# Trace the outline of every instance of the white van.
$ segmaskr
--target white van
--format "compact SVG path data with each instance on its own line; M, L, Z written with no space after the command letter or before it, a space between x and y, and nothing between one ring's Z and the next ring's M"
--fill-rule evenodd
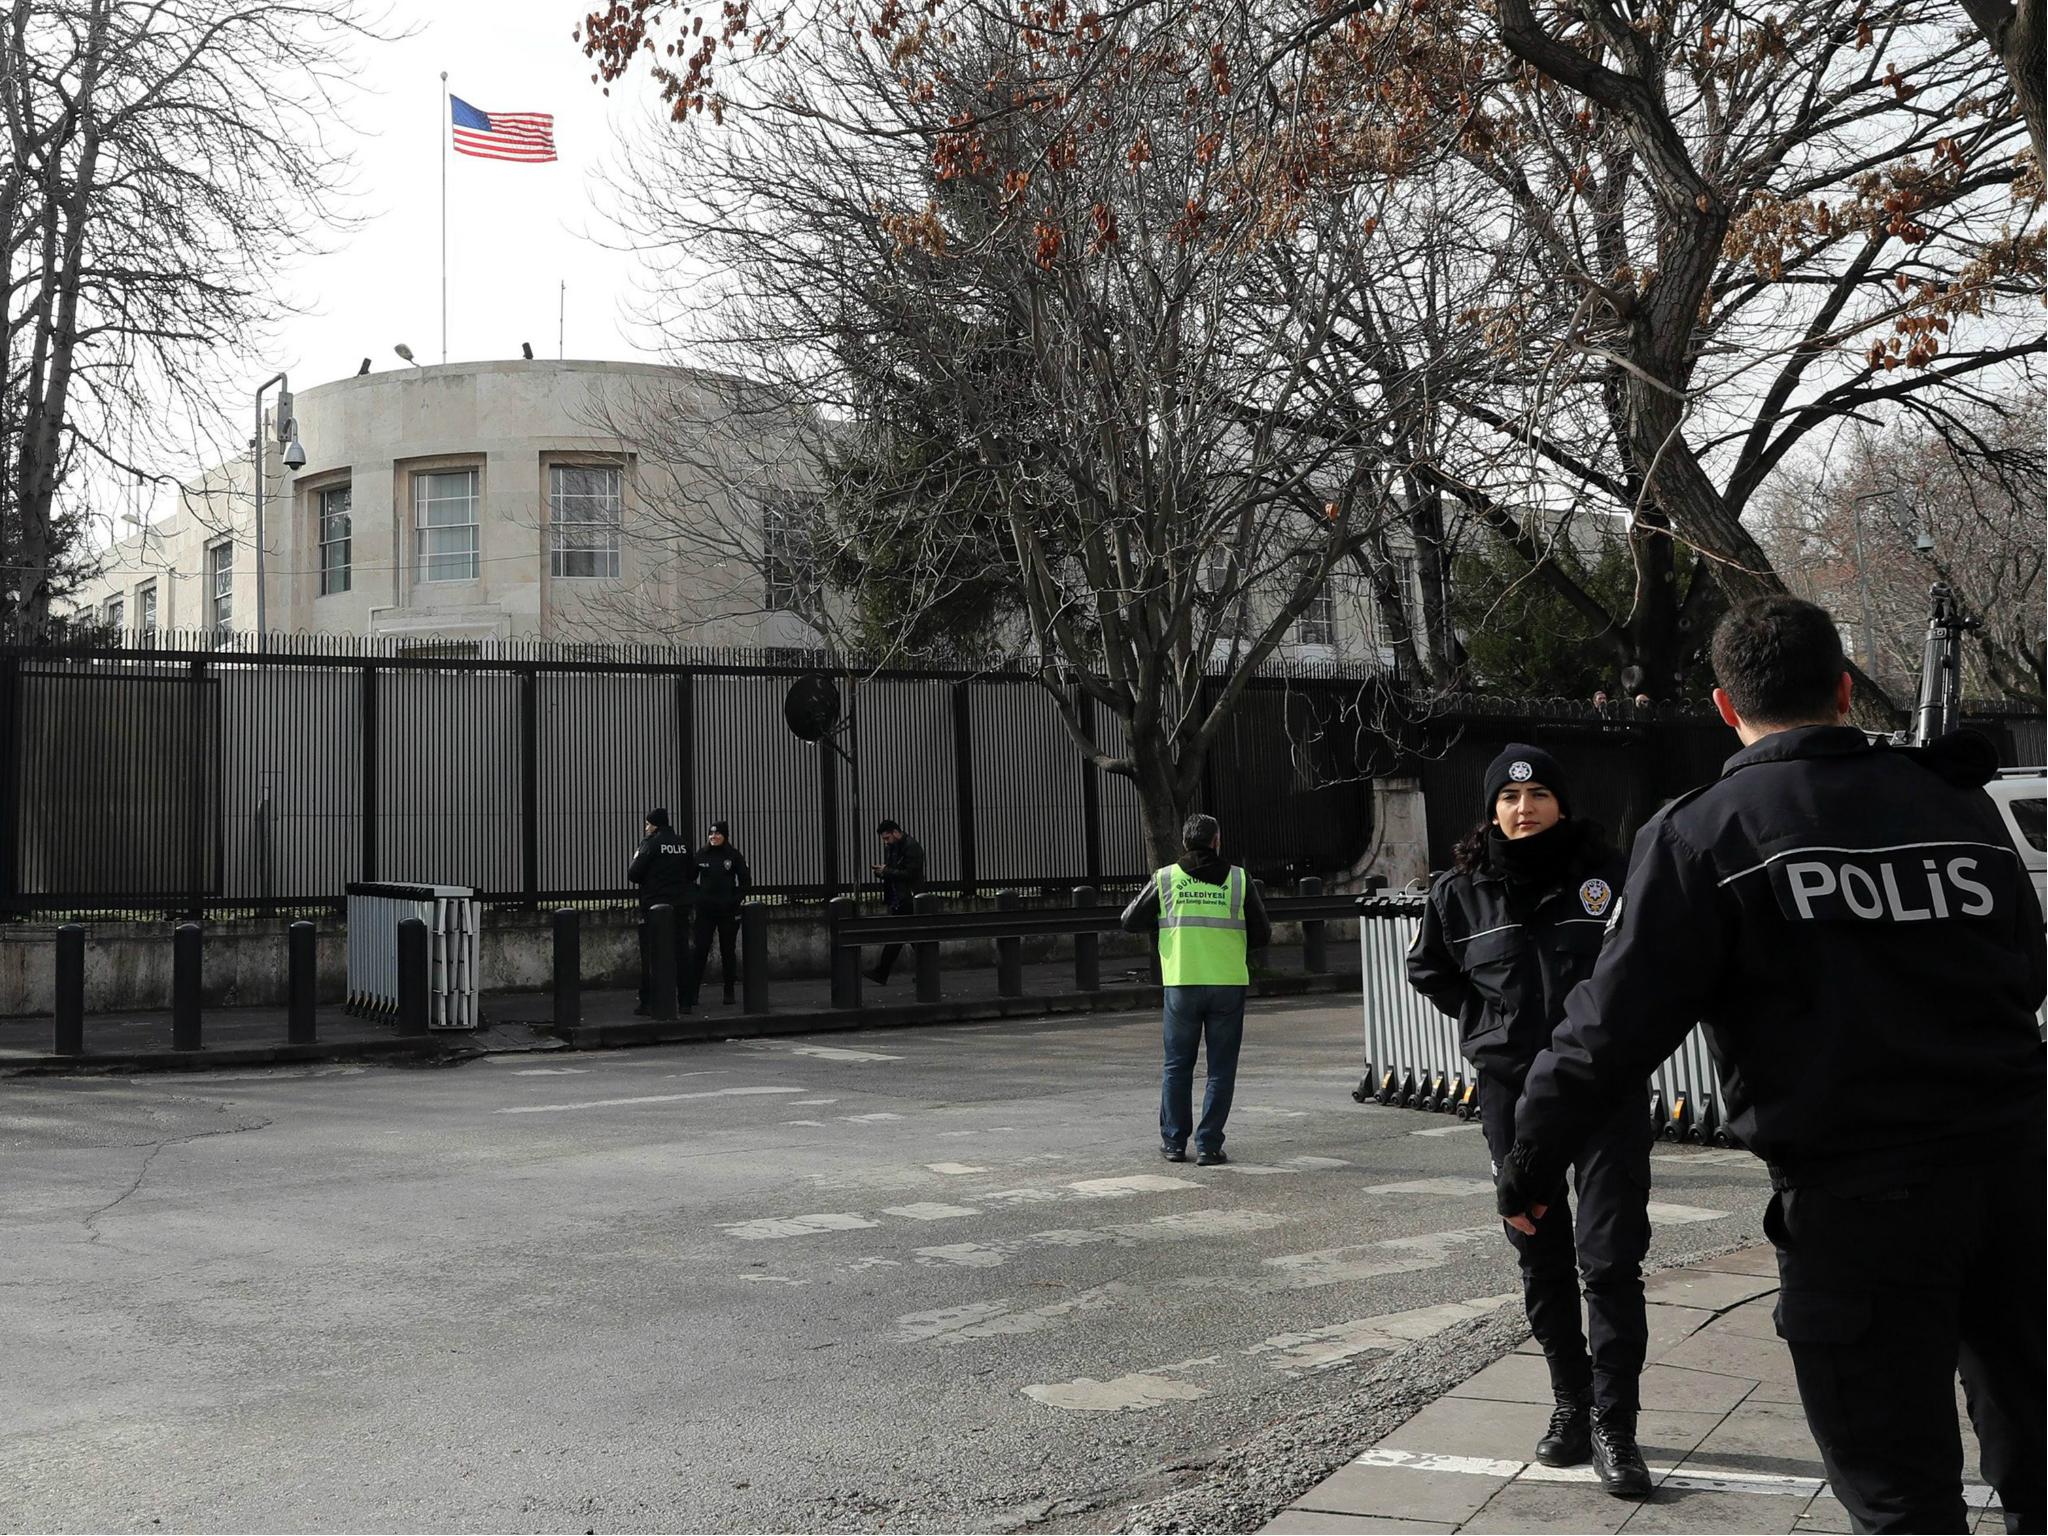
M2008 833L2032 879L2044 907L2048 909L2048 771L2038 768L2001 770L2000 776L1986 786L2005 821Z

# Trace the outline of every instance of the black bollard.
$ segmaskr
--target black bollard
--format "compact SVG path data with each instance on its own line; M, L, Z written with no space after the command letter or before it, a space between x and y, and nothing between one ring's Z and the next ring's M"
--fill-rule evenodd
M202 1047L201 1002L203 954L203 929L197 922L178 924L174 931L173 1021L172 1044L173 1051L199 1051Z
M553 913L553 970L552 985L554 1026L559 1029L574 1029L580 1021L581 955L579 914L575 909L562 908Z
M852 897L834 897L828 904L831 992L831 1006L836 1009L859 1009L862 1004L862 980L860 951L856 945L843 942L848 932L847 925L857 917L857 903Z
M1100 989L1100 933L1092 928L1075 933L1075 983L1077 991L1092 992ZM1072 892L1072 904L1077 909L1093 909L1098 903L1098 892L1090 886L1078 886Z
M935 940L918 941L913 945L916 999L921 1003L934 1003L941 1000L939 943ZM943 900L938 893L920 892L913 897L913 910L920 915L929 915L937 911Z
M1318 919L1305 919L1301 924L1304 962L1304 971L1308 974L1323 974L1328 972L1329 966L1325 921ZM1305 898L1323 895L1323 882L1317 877L1303 877L1297 881L1297 894Z
M677 970L680 958L677 954L675 908L670 904L656 904L647 911L650 1003L651 1016L658 1022L677 1020L679 1004Z
M768 973L767 908L750 902L741 908L741 933L742 1007L746 1014L765 1014L770 1010Z
M84 1053L84 980L83 975L86 929L81 924L66 924L58 927L55 946L54 1023L53 1053L59 1055L76 1056Z
M997 962L997 990L1000 997L1021 997L1023 990L1021 968L1021 936L1010 934L996 938ZM996 903L999 910L1014 910L1022 906L1022 896L1013 889L997 892Z
M318 1038L315 1014L317 995L317 926L309 921L296 921L288 929L287 1005L287 1044L314 1044Z
M404 918L397 924L396 949L398 1006L397 1011L398 1032L405 1036L426 1035L430 1030L430 943L428 926L421 918Z

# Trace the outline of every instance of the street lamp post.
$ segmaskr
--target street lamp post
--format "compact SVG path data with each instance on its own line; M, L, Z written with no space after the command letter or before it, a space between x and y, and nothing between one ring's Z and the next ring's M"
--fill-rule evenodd
M292 470L304 463L304 450L296 441L295 423L290 416L291 400L287 374L282 371L257 387L254 399L255 431L252 441L255 487L256 607L257 646L259 651L267 649L267 608L264 516L266 493L267 446L264 429L262 403L264 393L273 385L279 386L276 431L278 441L286 446L284 461Z

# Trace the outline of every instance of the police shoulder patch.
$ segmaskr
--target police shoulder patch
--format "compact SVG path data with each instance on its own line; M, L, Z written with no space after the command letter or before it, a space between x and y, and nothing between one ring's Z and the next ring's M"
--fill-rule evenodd
M1578 896L1584 911L1591 916L1600 917L1605 915L1613 899L1612 887L1604 880L1596 877L1587 880L1579 887Z

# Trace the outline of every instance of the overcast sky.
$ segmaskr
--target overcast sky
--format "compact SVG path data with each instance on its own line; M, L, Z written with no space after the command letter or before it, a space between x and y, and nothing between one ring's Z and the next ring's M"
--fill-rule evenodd
M557 356L559 284L567 281L564 355L573 358L639 358L629 317L636 265L591 237L611 233L597 176L629 118L645 115L645 79L624 83L609 102L590 81L591 66L570 36L588 0L394 0L392 21L415 30L400 42L362 45L363 94L354 105L357 214L367 222L327 237L332 252L305 261L281 277L280 289L309 312L280 326L273 367L288 368L296 389L355 374L366 355L376 371L407 366L391 350L403 340L422 364L442 361L440 259L442 163L449 134L439 73L448 71L447 89L483 111L552 112L559 160L546 166L504 163L447 153L448 271L447 354L449 361L517 357L523 340L541 357Z

